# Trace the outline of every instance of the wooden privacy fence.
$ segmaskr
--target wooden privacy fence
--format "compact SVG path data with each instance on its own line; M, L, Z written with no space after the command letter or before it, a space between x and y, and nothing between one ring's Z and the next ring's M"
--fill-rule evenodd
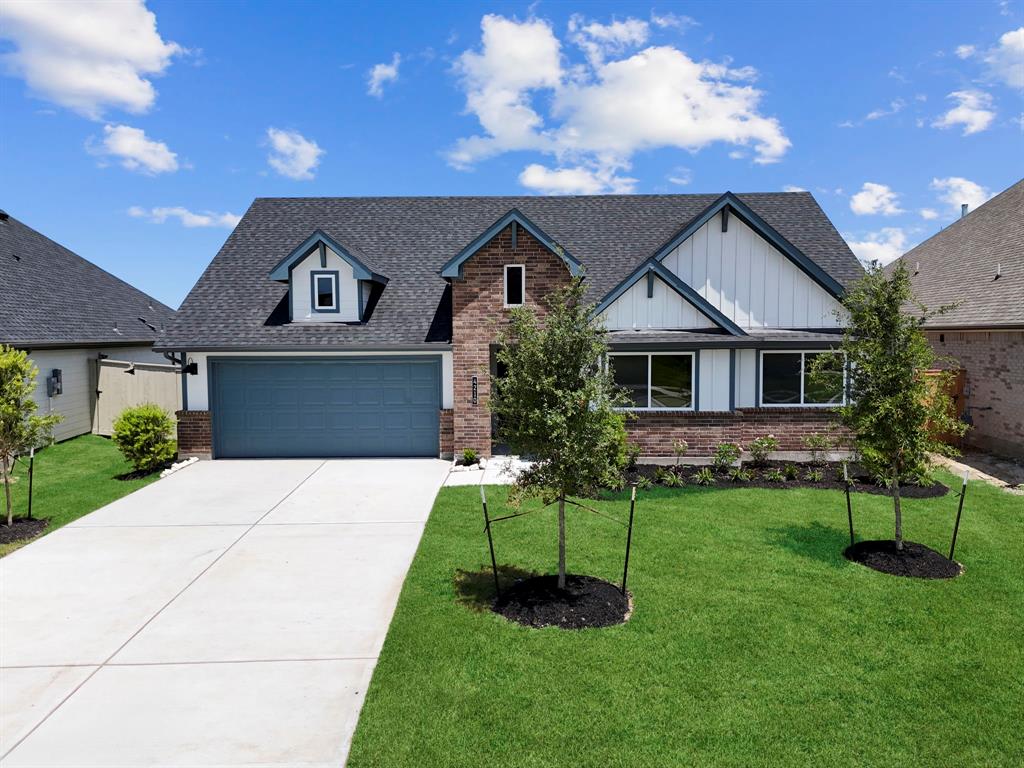
M127 408L145 403L153 403L165 409L174 419L174 413L182 408L181 377L176 366L167 364L130 362L109 359L91 360L92 380L97 383L93 389L92 412L92 433L109 437L112 433L114 420Z
M959 420L963 417L966 406L965 390L966 370L962 369L944 371L951 375L950 385L947 393L951 400L950 415ZM964 438L957 436L943 433L939 433L934 436L943 442L962 448ZM937 370L925 371L926 376L937 379L943 371Z

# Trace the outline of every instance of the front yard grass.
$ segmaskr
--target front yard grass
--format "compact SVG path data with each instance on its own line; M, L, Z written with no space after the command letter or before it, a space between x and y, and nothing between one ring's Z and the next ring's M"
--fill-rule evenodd
M49 520L46 534L159 478L159 473L128 479L117 479L133 470L109 439L90 434L81 436L48 447L36 453L33 490L33 517ZM19 479L12 487L15 518L23 517L27 511L28 499L28 458L18 462L15 475ZM17 541L0 545L0 557L29 542ZM0 511L6 510L0 500Z
M490 592L489 562L477 487L442 489L402 592L354 738L349 766L825 766L1019 766L1024 764L1024 640L1024 498L972 482L956 551L967 573L950 581L923 581L883 575L842 558L848 539L844 497L840 491L721 488L652 489L639 495L630 574L635 610L627 624L599 630L528 629L469 606L471 589ZM569 515L568 570L620 580L625 530L577 509ZM555 512L548 510L495 525L498 564L550 573L556 561ZM944 498L903 501L907 537L947 553L957 500L955 491ZM858 539L892 537L893 516L890 498L856 493L853 503ZM624 494L597 507L624 520L629 506ZM504 488L488 488L492 517L506 513ZM460 590L453 581L458 570L482 572ZM940 475L950 487L960 487L952 475Z

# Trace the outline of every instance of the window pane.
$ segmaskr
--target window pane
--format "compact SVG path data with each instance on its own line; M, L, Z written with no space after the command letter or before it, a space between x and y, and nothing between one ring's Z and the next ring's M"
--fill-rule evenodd
M523 304L523 267L519 266L509 266L506 271L506 290L505 303L508 305L519 305Z
M627 355L611 355L608 360L612 369L615 383L628 389L636 407L647 407L648 403L647 396L647 370L648 358L644 355L637 356Z
M843 400L843 358L840 354L828 353L809 353L805 355L804 386L804 399L806 403L830 403L841 404ZM817 358L824 358L826 367L816 373L812 373L812 361Z
M800 405L801 353L765 353L762 357L763 365L762 402L766 404Z
M692 357L688 355L653 355L651 362L651 407L680 408L692 407Z
M329 276L317 276L316 280L317 298L317 308L332 308L334 305L334 298L333 279Z

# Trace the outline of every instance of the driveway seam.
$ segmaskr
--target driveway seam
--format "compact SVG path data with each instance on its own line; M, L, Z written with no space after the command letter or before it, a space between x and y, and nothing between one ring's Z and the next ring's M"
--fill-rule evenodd
M0 756L0 760L5 759L27 739L65 703L87 683L168 607L231 550L240 541L268 515L289 498L328 463L324 459L318 466L244 531L201 571L163 605L83 680L76 686L53 707L27 732Z

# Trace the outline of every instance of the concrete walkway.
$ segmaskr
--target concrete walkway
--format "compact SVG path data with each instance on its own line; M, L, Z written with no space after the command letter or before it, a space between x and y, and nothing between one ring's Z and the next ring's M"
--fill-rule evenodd
M435 460L284 460L200 462L103 508L0 560L0 766L341 766L405 576L437 491L448 475L449 463Z

